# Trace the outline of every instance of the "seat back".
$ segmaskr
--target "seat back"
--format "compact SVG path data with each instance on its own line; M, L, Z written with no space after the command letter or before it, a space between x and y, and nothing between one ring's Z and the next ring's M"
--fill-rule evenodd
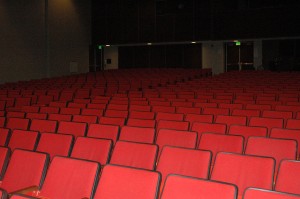
M226 124L228 128L227 129L228 132L230 126L233 125L246 125L247 121L247 117L245 116L233 116L221 115L217 115L215 120L215 124L216 123Z
M70 134L74 136L75 138L79 136L85 136L86 134L87 124L82 122L72 122L62 121L60 122L59 123L59 127L58 125L57 133L64 134Z
M299 194L300 196L300 188L299 190L300 184L300 161L288 160L284 160L282 161L281 161L277 177L275 184L275 189L276 191L285 192L296 194Z
M177 121L163 120L159 120L157 124L156 131L157 129L157 133L160 129L170 129L177 130L188 131L189 129L189 122L185 121Z
M232 125L231 127L230 125L229 134L232 135L240 135L244 137L244 146L246 146L247 141L250 136L254 136L258 137L259 136L263 137L267 137L267 133L268 131L266 127L258 127L234 125Z
M200 196L206 199L235 199L237 196L237 186L230 184L211 181L206 180L197 178L190 177L171 174L167 178L162 192L161 199L180 199L184 198L193 199L199 199Z
M98 120L97 116L83 115L73 115L72 121L75 122L83 122L88 124L89 125L93 123L97 123L98 121Z
M81 109L79 108L63 107L61 109L60 107L60 112L58 113L62 114L77 115L79 115L81 111Z
M201 138L202 133L212 133L225 134L226 132L226 128L227 128L226 124L207 123L206 123L195 122L192 124L191 131L197 132L198 136L197 144L198 144Z
M288 119L287 121L286 128L289 129L300 129L300 119Z
M72 115L64 114L63 114L52 113L48 114L48 120L59 121L57 122L64 121L71 121L72 119Z
M158 112L156 115L156 121L162 120L177 121L183 121L183 119L184 115L179 113L170 113Z
M192 114L187 114L186 113L185 118L184 120L190 122L191 125L189 126L192 127L194 122L208 123L212 123L213 121L213 115L208 115Z
M71 157L76 158L93 161L100 163L100 165L105 165L107 164L112 150L113 144L112 140L106 139L102 139L83 137L77 137L77 138L74 145L72 150Z
M99 123L101 124L112 125L117 125L121 127L125 125L125 120L127 119L120 117L102 117L99 119Z
M87 136L89 137L102 138L106 139L110 139L113 141L114 145L119 137L119 126L113 125L94 124L91 124L88 129Z
M17 148L12 154L10 161L1 184L1 188L5 189L8 193L33 186L37 186L40 187L43 182L45 174L46 173L49 160L49 156L47 154L23 150Z
M22 149L31 150L32 152L36 148L39 136L39 133L36 131L31 131L19 130L17 129L12 131L12 134L8 145L12 151L17 148Z
M6 119L5 117L0 117L0 127L5 127Z
M128 141L145 143L149 143L150 144L154 142L155 134L155 129L153 128L134 127L129 126L125 126L121 128L121 131L119 140Z
M31 121L30 130L33 131L39 131L41 133L48 132L55 133L57 129L57 121L49 120L42 120L38 119L34 119Z
M43 133L40 138L36 151L44 152L49 154L51 159L55 156L57 155L64 156L69 156L71 152L71 148L73 143L74 138L72 135L68 135L51 133Z
M274 118L268 118L256 117L252 117L249 122L249 126L255 126L266 127L268 130L268 136L270 133L272 128L283 128L284 121L282 120L284 119Z
M280 192L272 191L263 189L251 188L247 188L243 196L243 199L300 199L300 196L298 195L291 194Z
M119 198L142 199L140 198L147 199L153 199L158 197L158 191L160 183L160 174L157 172L139 169L119 166L113 165L106 165L103 170L100 180L98 184L97 190L95 194L94 199L106 199Z
M220 152L229 152L242 154L243 153L244 145L244 139L242 136L217 134L213 133L203 133L200 140L198 147L198 149L204 150L208 150L212 152L212 165L214 164L214 160L217 153Z
M199 150L191 149L176 147L168 146L164 146L160 155L157 166L156 171L159 171L162 175L162 188L166 178L170 174L177 174L186 176L190 176L199 178L208 179L212 154L208 151Z
M23 118L7 118L6 127L7 128L11 129L12 130L17 129L24 130L28 130L30 120L26 118L27 119Z
M122 141L118 141L115 146L110 160L110 164L114 164L118 165L127 166L144 169L153 170L155 166L158 150L158 145L139 143Z
M254 187L266 189L272 190L275 164L275 160L273 158L253 156L230 153L221 152L217 154L211 176L211 180L213 180L230 183L237 185L238 189L238 195L241 196L247 187Z
M40 191L40 195L47 198L93 198L93 196L96 184L97 183L100 169L99 163L88 161L57 156L53 158L53 159L49 168L42 188Z
M142 119L128 118L127 123L126 125L129 126L135 127L139 127L154 128L156 125L156 121L153 119Z
M245 151L245 154L261 156L271 157L275 159L277 164L276 165L276 172L278 167L281 160L286 159L296 159L297 151L297 143L295 140L279 139L275 138L255 137L249 137Z
M129 118L136 119L150 119L150 120L154 119L155 115L155 113L153 112L137 111L130 111L129 114Z

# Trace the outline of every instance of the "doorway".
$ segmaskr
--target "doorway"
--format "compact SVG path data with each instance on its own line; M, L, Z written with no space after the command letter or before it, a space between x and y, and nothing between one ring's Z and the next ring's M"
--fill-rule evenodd
M225 64L225 71L233 71L250 70L254 70L254 63L253 65L254 59L254 54L253 41L241 42L235 41L237 42L229 42L225 43L225 48L226 54L225 59L226 57Z

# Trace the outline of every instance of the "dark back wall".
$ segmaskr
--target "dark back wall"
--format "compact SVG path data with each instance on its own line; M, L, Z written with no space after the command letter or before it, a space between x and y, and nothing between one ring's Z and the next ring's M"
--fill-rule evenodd
M300 16L299 11L300 0L232 0L228 1L220 0L92 0L92 36L94 44L103 44L107 43L112 44L142 43L149 42L170 42L200 40L216 40L239 39L282 37L289 37L300 36L299 25Z

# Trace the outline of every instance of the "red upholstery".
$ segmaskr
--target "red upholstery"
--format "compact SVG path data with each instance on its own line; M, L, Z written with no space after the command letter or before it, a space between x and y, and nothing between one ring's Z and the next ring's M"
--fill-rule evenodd
M300 195L300 188L299 190L300 184L300 161L287 160L283 160L280 164L279 170L275 184L275 190L278 191L291 193L298 194Z
M165 145L183 147L190 148L194 148L196 147L197 137L197 133L195 132L185 131L181 131L165 129L161 129L158 133L157 135L156 142L159 146L160 151Z
M32 113L28 112L30 113L26 113L26 118L33 119L45 119L43 120L47 119L47 114L45 113Z
M194 105L194 107L207 108L217 108L218 104L216 103L209 102L205 103L204 101L204 103L200 102L196 102Z
M129 118L138 119L154 119L155 115L155 113L153 112L137 111L130 111L129 114Z
M119 126L113 125L94 124L93 125L92 123L89 127L87 135L89 137L102 138L114 140L113 141L114 144L117 140L119 136Z
M112 125L117 125L121 127L125 125L125 118L113 117L102 117L99 119L99 123L101 124Z
M184 107L178 106L180 107L176 107L176 113L187 114L200 114L201 112L201 108L195 107Z
M218 152L229 152L242 154L243 153L244 145L244 138L241 136L230 135L226 135L211 133L203 133L200 140L198 147L198 149L204 150L208 150L212 152L212 165L214 162L215 157Z
M228 103L219 103L218 107L221 108L225 108L230 110L230 112L231 114L233 110L236 109L243 109L243 104L235 103L232 104Z
M198 135L198 139L197 143L199 143L202 133L212 133L225 134L226 132L226 128L227 128L226 124L217 124L205 123L195 122L192 124L191 131L196 131Z
M156 131L157 129L157 133L160 129L170 129L177 130L188 131L189 129L189 122L185 121L177 121L163 120L159 120L157 124Z
M202 113L203 114L209 114L214 115L215 118L217 115L229 115L229 109L225 108L215 108L205 107L207 108L203 108Z
M86 123L72 122L62 121L60 122L59 123L59 127L58 125L57 133L66 134L70 134L75 136L75 138L79 136L85 136L86 134L87 125Z
M7 111L6 114L6 118L11 118L9 117L18 118L25 118L25 113L24 112L14 111Z
M97 116L83 115L73 115L73 117L72 121L75 122L84 122L88 124L95 123L97 123L98 119Z
M208 179L210 167L211 159L211 152L184 148L174 147L168 146L164 146L160 155L157 166L156 171L159 171L162 175L162 188L166 178L170 174L178 174L188 176L196 177L206 179Z
M115 146L110 160L110 164L114 164L118 165L127 166L138 168L153 170L155 165L158 151L158 147L157 145L138 143L122 141L118 141Z
M85 103L81 103L69 102L67 106L69 108L86 108L87 106L87 104Z
M97 118L100 118L103 114L103 110L101 109L88 108L84 109L81 109L81 115L84 115L97 116Z
M251 188L247 188L243 196L243 199L300 199L300 197L299 195L295 195L281 192L272 191L263 189Z
M272 128L283 128L283 119L273 118L269 118L255 117L251 117L249 122L249 126L255 126L266 127L268 130L268 134L270 134Z
M10 129L2 128L0 128L0 146L7 146L10 136Z
M49 113L54 113L58 114L60 110L60 108L58 107L54 107L48 106L50 107L41 107L39 112L42 113L46 113L51 114Z
M132 104L132 100L130 103L129 111L142 111L144 112L149 111L151 110L151 106L145 105ZM146 101L141 101L147 103L149 102ZM140 101L135 101L138 102Z
M77 138L73 147L71 157L88 160L95 161L100 163L100 165L104 165L107 164L112 148L113 144L112 140L83 137L77 137Z
M13 130L12 133L8 146L12 151L17 148L21 149L32 150L32 151L35 150L37 143L39 135L40 134L36 131L29 131L21 130L15 129L17 130Z
M8 198L8 195L6 191L2 189L0 189L0 199L4 199ZM12 198L11 196L10 198ZM15 199L16 199L16 198L15 197Z
M168 113L158 112L156 115L156 121L162 120L177 121L183 121L184 114L183 116L183 114L175 113Z
M152 106L152 111L157 113L158 112L173 113L175 113L176 107L166 106Z
M208 115L192 114L186 114L185 119L183 120L190 122L191 126L193 126L193 122L209 123L212 123L213 121L213 115Z
M76 159L61 157L54 157L49 168L43 185L39 195L48 198L92 198L96 182L99 174L100 166L99 164L95 162L87 161Z
M253 117L259 117L260 115L260 110L253 110L239 109L235 109L232 111L232 115L235 116L247 116L248 118Z
M276 111L266 110L262 112L262 117L273 118L279 118L284 119L285 122L288 119L292 119L293 117L293 112L289 111Z
M60 122L58 121L71 121L72 119L72 115L64 114L51 113L49 114L48 115L48 120L52 120Z
M298 149L298 157L300 154L300 128L299 130L289 129L273 128L271 131L270 137L273 138L279 138L288 139L292 139L297 141Z
M0 180L1 180L3 176L7 166L10 156L11 150L9 148L5 147L0 147Z
M127 126L139 127L154 128L156 125L156 121L153 119L154 120L150 119L138 119L128 118L127 122Z
M300 112L300 108L299 106L295 106L291 105L292 106L288 105L277 105L275 108L276 111L289 111L293 112L293 117L295 118L296 116L296 114L299 110Z
M150 143L150 144L154 142L155 134L155 129L153 128L134 127L129 126L125 126L121 128L121 131L119 140L129 141L136 142L146 143Z
M80 108L76 108L62 107L61 109L60 107L60 112L58 113L63 114L78 115L80 114Z
M235 199L237 195L237 189L234 185L217 182L205 180L197 178L175 175L172 174L167 177L163 190L162 194L161 199L181 199L185 198L192 199L197 199L201 198L210 199Z
M54 132L52 133L56 132L57 126L57 121L46 120L34 119L31 121L30 130L35 131L39 131L40 133L49 132Z
M245 116L233 116L221 115L217 115L215 121L215 123L221 123L226 124L228 128L227 128L229 131L229 127L232 125L246 125L247 121L247 117Z
M5 190L9 193L18 190L26 188L32 186L41 186L48 165L49 157L46 153L40 153L16 149L12 154L11 158L0 187Z
M132 199L150 199L157 198L158 194L158 190L160 182L160 174L157 172L150 171L138 169L124 167L111 165L108 165L104 167L94 198L95 199L129 198Z
M268 131L266 127L254 127L244 126L236 125L232 125L231 127L230 125L229 134L232 135L240 135L244 137L245 138L244 141L245 141L244 143L245 147L248 140L248 137L252 136L256 136L267 137L267 133Z
M29 124L29 119L19 118L7 118L6 127L6 128L10 128L11 130L18 129L24 130L28 130Z
M271 110L272 106L268 104L247 104L245 108L245 109L252 110L258 110L262 111L267 110Z
M43 133L40 138L36 151L45 152L49 154L50 154L51 160L54 156L58 155L63 156L69 156L71 151L71 147L74 139L72 135L57 134L51 133Z
M120 118L127 118L128 116L128 111L126 110L111 110L109 109L105 111L104 116L107 117L111 117L115 118L113 117Z
M275 159L277 164L276 165L276 172L278 167L281 160L286 159L296 159L297 149L297 143L295 140L279 139L274 138L256 137L249 137L245 151L245 154L262 156L271 157Z
M267 189L272 190L274 172L275 164L275 160L271 158L254 156L242 155L230 153L221 152L217 154L211 176L211 180L213 180L230 183L237 185L238 189L238 195L241 196L247 187L254 187Z
M286 128L289 129L300 129L300 119L288 119L287 121Z

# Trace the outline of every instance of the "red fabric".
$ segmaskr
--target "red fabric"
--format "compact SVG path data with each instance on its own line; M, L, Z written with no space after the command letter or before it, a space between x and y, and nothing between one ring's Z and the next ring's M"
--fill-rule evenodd
M156 115L156 121L163 120L181 121L183 121L184 114L183 116L183 114L175 113L168 113L158 112Z
M277 171L280 162L284 159L296 159L297 148L297 144L295 140L279 139L272 138L258 137L250 137L248 140L245 152L245 154L263 156L269 157L273 157L276 161L276 170L274 171Z
M230 135L226 135L210 133L203 133L200 140L199 144L198 149L211 151L213 156L212 159L212 165L213 165L215 157L218 152L229 152L242 154L243 153L244 145L244 138L241 136Z
M227 128L226 124L206 123L195 122L192 124L191 131L197 132L198 136L198 140L197 142L198 144L201 138L202 133L208 132L211 133L225 134L226 132L226 128Z
M155 129L153 128L132 127L129 126L126 126L122 127L120 135L119 140L129 141L146 143L150 143L150 144L154 142L155 134Z
M35 131L16 130L15 129L12 133L8 146L10 147L12 151L17 148L29 150L34 150L37 140L39 133Z
M186 131L189 130L189 122L183 121L175 121L165 120L161 120L159 121L158 121L156 129L157 129L157 133L160 129L170 129Z
M128 111L126 110L106 110L104 114L106 118L107 117L127 118L128 116Z
M29 125L29 119L17 118L8 118L7 121L6 128L10 128L12 130L16 129L27 130Z
M160 177L159 173L151 171L123 167L111 165L108 165L104 167L97 189L94 199L119 199L123 198L138 199L151 199L156 198L158 190L159 184L159 179Z
M179 106L177 107L176 108L176 113L181 113L186 115L187 114L200 114L201 112L201 108L193 107L183 107Z
M294 195L286 193L279 192L266 190L261 189L249 188L248 188L245 192L243 199L300 199L300 196L298 195Z
M80 114L80 108L75 108L63 107L61 108L59 113L62 114L70 114L71 115Z
M99 166L96 162L92 162L75 159L60 157L54 157L49 168L42 188L39 195L43 196L47 198L85 198L83 197L91 198L94 186L97 179L98 174L99 170Z
M4 174L1 172L5 171L3 169L5 165L6 165L9 158L9 148L4 147L0 147L0 178L2 178L2 174Z
M247 117L245 116L233 116L221 115L217 115L215 121L215 123L222 123L227 125L227 127L231 126L232 125L246 125L247 121Z
M252 117L249 122L249 126L259 126L268 128L268 134L269 134L272 128L283 128L283 119L273 118L268 118L256 117Z
M128 118L127 123L126 125L128 126L143 127L150 128L154 128L156 125L156 121L153 119L154 120L150 119L140 119Z
M268 131L266 127L254 127L244 126L236 125L232 125L231 127L230 125L229 134L232 135L242 135L245 139L244 145L245 147L248 140L248 137L252 136L256 136L265 137L267 136L267 131Z
M62 114L51 113L49 114L48 115L48 120L52 120L60 122L58 121L71 121L72 119L72 115Z
M40 186L41 181L44 171L47 158L46 154L27 151L21 150L16 149L12 155L7 169L2 182L1 187L9 192L9 193L20 189L26 188L30 186Z
M215 116L216 117L218 115L229 115L229 109L225 108L215 108L205 107L207 108L203 108L202 113L203 114L211 114Z
M211 153L208 151L195 150L191 149L181 148L177 147L165 146L162 150L161 154L159 158L156 170L162 174L162 179L161 183L164 184L167 175L172 174L178 174L182 175L195 177L199 178L208 179L209 170L210 170L211 157Z
M288 119L287 121L286 128L289 129L300 129L300 119Z
M193 126L193 122L211 123L213 122L213 115L208 115L192 114L187 114L185 117L185 121L191 122L190 123L190 125Z
M156 162L157 154L158 150L158 146L149 144L137 143L132 142L118 141L115 146L111 158L110 163L120 165L133 167L138 168L153 170Z
M112 147L112 142L111 140L101 139L82 137L78 137L73 147L71 157L77 158L94 161L98 162L102 165L103 165L107 164L108 158L110 154Z
M130 111L129 114L129 118L138 119L154 119L155 115L155 113L153 112L137 111Z
M73 117L72 121L75 122L84 122L88 124L95 123L97 123L98 119L97 116L81 115L73 115Z
M293 112L289 111L276 111L266 110L262 112L262 117L273 118L281 118L285 120L293 118Z
M57 121L46 120L34 119L31 121L30 130L37 131L42 132L40 133L49 132L54 132L52 133L56 132L57 125Z
M99 119L99 123L102 124L113 125L117 125L121 127L125 125L125 118L113 117L115 118L111 117L102 117Z
M248 118L253 117L259 117L260 115L260 110L253 110L239 109L235 109L232 111L232 115L235 116L247 116Z
M233 185L216 182L204 180L203 179L186 177L185 176L169 175L166 181L162 194L161 199L181 199L185 198L192 199L234 199L237 194L237 188Z
M92 123L89 127L87 135L89 137L101 138L110 139L115 143L119 136L119 126L113 125L94 124L93 124Z
M59 127L58 125L57 133L66 134L70 134L75 136L76 137L80 136L84 136L86 135L86 131L87 125L86 123L72 122L63 121L59 122Z
M93 116L93 115L98 117L99 118L103 115L103 111L102 109L92 108L87 108L85 109L81 109L81 115L89 115ZM88 105L90 105L89 103Z
M45 152L49 154L51 158L52 159L55 155L68 156L69 154L71 145L73 141L73 136L71 135L67 135L51 133L42 133L36 150L41 152Z
M278 191L292 193L296 194L300 194L300 188L299 190L300 184L300 161L286 160L285 160L281 162L275 185L275 190Z
M238 195L242 195L244 191L247 187L255 187L272 190L275 163L275 160L271 158L254 156L241 155L237 154L221 152L217 154L214 166L212 172L211 176L211 180L213 180L230 183L237 185L238 189Z

